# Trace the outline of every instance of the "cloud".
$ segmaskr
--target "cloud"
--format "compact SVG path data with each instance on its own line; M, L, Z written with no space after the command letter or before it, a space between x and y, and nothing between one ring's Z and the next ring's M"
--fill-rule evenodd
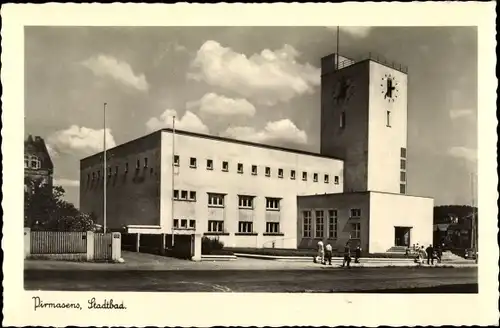
M131 67L127 62L118 60L114 57L105 55L99 55L90 58L82 62L82 65L88 68L98 77L109 77L125 85L136 89L140 91L148 91L149 86L144 74L136 75L133 71Z
M455 119L462 118L470 116L472 116L474 112L470 109L451 109L449 113L451 119Z
M200 112L213 115L220 115L227 116L236 115L249 116L251 117L255 115L256 110L253 104L252 104L245 99L234 99L212 93L206 93L200 100L189 102L186 105L188 109L193 109L197 108Z
M302 145L307 144L307 134L302 130L298 129L294 123L288 119L283 119L281 120L267 123L263 130L258 131L252 127L230 127L224 132L225 136L237 139L260 143L267 143L280 144L284 143L295 144L300 144Z
M54 179L54 185L59 185L65 187L79 187L80 183L79 180L61 179Z
M457 147L452 147L448 150L448 154L454 157L458 158L465 159L470 162L476 162L477 158L477 150L475 149L459 146L455 146Z
M286 102L295 97L305 94L310 94L314 92L314 87L320 85L320 70L308 63L302 65L295 60L300 55L291 45L284 45L281 49L274 51L267 49L263 50L260 54L256 53L248 57L229 48L221 46L218 42L210 40L204 43L200 48L191 64L191 70L188 74L188 78L198 81L203 81L210 85L221 87L239 94L260 104L273 105L279 102Z
M209 130L207 126L203 123L199 117L190 111L186 111L183 116L179 120L179 116L175 110L171 109L167 109L161 114L159 118L154 117L149 119L146 123L146 127L149 132L155 131L164 128L172 128L173 115L176 117L175 126L176 129L188 131L208 134Z
M364 38L368 36L371 33L372 27L366 26L341 26L340 28L340 32L342 33L344 32L352 36L360 38ZM326 27L331 30L337 31L337 27Z
M103 140L103 129L97 130L89 128L73 125L65 130L61 130L54 133L47 138L47 143L49 144L49 148L54 152L59 153L71 153L78 152L88 154L102 151L104 143ZM106 129L106 143L108 149L116 146L115 141L110 129Z

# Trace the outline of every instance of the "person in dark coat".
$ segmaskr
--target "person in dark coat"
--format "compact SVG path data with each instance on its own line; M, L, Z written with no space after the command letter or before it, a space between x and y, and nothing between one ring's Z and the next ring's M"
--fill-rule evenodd
M437 258L438 263L441 263L442 259L442 249L440 245L438 245L435 250L436 256L436 260Z
M348 268L350 268L351 256L350 251L350 247L349 242L347 242L344 249L344 257L342 267L344 267L347 265Z
M355 263L360 263L359 258L360 260L361 254L361 247L358 245L355 250Z
M433 249L432 245L429 245L426 250L427 256L427 263L428 265L431 264L433 265L434 263L434 247Z

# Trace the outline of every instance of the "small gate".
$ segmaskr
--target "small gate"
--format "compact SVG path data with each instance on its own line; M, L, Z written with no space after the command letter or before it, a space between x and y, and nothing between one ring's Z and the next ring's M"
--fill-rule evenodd
M94 233L94 260L112 260L112 233Z

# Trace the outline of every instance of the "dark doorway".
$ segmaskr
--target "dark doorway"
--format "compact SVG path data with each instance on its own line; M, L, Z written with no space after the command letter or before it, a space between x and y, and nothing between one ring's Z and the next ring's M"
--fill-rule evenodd
M410 245L410 235L411 227L395 227L395 246L402 246L409 247Z

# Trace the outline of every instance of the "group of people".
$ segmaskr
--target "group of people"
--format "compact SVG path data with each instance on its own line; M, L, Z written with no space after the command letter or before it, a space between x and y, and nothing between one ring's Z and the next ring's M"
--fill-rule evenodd
M419 244L414 244L412 248L413 249L413 253L416 253L415 263L423 264L425 259L427 259L427 264L430 265L434 265L434 260L437 260L437 263L441 263L442 255L442 249L439 245L435 247L431 244L426 249L424 245L420 246Z
M328 265L332 265L333 249L330 243L325 246L321 239L318 243L318 250L317 261L325 266L328 261ZM349 267L352 260L351 253L350 243L348 241L344 248L344 255L343 260L342 267ZM355 257L355 263L360 263L361 253L361 249L359 244L354 251Z

